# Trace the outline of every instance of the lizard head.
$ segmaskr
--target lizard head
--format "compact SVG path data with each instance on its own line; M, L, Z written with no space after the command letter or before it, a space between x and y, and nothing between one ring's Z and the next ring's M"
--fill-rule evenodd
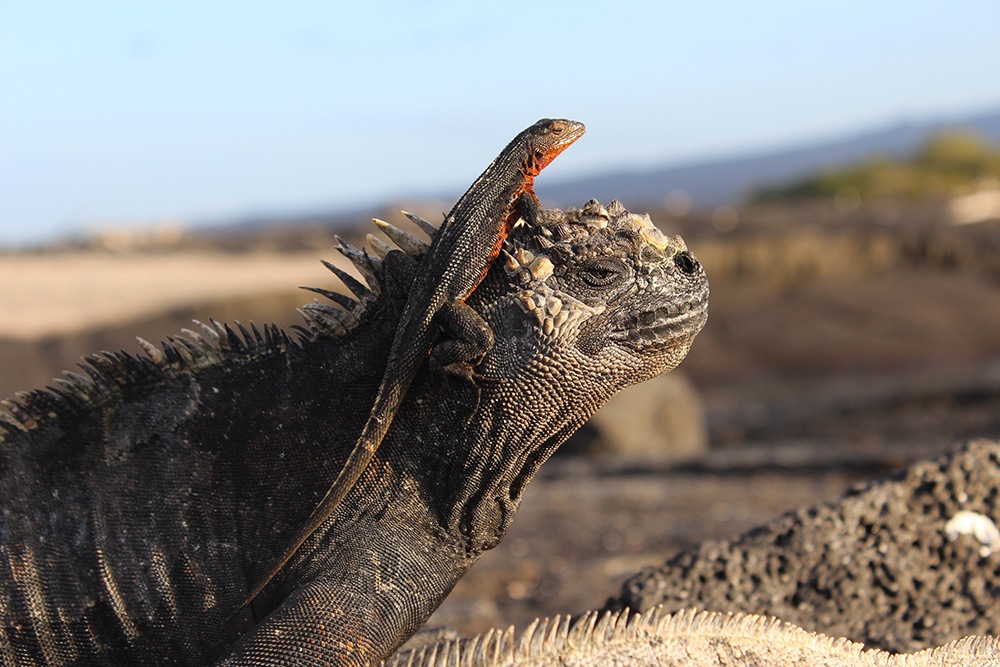
M707 319L708 283L704 270L679 237L667 237L654 226L647 215L632 214L616 201L606 208L593 199L580 210L541 212L534 225L521 225L514 231L502 266L508 292L488 305L486 318L495 329L498 349L486 358L479 372L486 376L513 368L542 373L557 370L562 385L576 381L588 387L586 392L599 405L618 390L670 370L682 360Z
M519 141L522 137L526 138L530 153L530 158L527 163L526 176L535 177L562 152L584 134L585 130L584 124L579 122L565 119L541 119L525 130L514 142Z

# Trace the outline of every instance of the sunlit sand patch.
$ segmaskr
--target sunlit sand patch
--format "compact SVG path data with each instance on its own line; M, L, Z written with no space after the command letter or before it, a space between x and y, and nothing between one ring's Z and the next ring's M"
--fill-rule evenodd
M141 255L120 255L80 252L39 255L6 255L0 262L0 337L29 340L45 336L103 327L201 302L295 289L300 284L322 284L332 279L319 261L320 252L310 251L295 253L228 254L203 252ZM337 253L322 253L330 259ZM303 304L310 300L303 292Z

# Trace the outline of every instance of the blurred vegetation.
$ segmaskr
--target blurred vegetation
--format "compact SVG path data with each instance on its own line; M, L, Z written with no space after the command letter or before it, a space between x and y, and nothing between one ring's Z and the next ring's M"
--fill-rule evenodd
M897 199L913 201L939 200L974 191L985 181L1000 181L1000 148L988 143L975 134L964 132L949 132L931 137L910 160L903 161L880 157L849 167L827 171L787 185L760 189L752 195L751 201L768 202L795 199L851 197L864 201L883 199Z

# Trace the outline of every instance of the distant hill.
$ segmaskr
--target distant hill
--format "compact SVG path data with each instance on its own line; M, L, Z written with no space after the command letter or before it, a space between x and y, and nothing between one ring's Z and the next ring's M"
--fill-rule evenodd
M545 205L578 206L592 196L604 202L619 198L636 209L649 205L659 205L671 191L684 191L698 208L736 202L760 187L782 185L802 178L824 168L843 166L879 155L903 159L915 153L930 135L952 129L970 129L990 142L1000 145L1000 109L989 112L951 120L919 123L903 123L850 136L782 150L648 169L607 172L560 183L547 179L537 188ZM372 215L394 215L401 207L436 218L439 213L448 209L462 189L456 188L453 192L411 196L396 202L370 203L339 209L289 213L284 215L266 214L203 228L201 233L220 234L236 244L244 234L281 234L290 239L304 229L349 229L366 225Z
M571 181L540 186L539 193L545 202L557 205L578 205L591 196L603 201L617 198L628 202L633 206L652 201L660 202L671 191L682 190L692 198L696 208L737 201L759 186L780 184L828 167L841 166L880 154L892 157L906 157L915 152L931 133L961 128L974 131L992 143L1000 144L1000 109L989 112L955 120L921 123L904 123L851 136L792 148L726 159L721 159L642 170L610 172Z

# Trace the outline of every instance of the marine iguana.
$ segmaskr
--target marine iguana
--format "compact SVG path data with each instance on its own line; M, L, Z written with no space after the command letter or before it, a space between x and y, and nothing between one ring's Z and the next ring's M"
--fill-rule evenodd
M484 277L516 221L533 217L540 204L534 192L534 177L586 131L583 123L562 119L542 119L518 134L483 172L456 203L437 232L411 288L393 340L386 369L367 421L355 446L333 484L277 562L248 595L247 603L259 594L310 535L328 518L359 478L380 445L420 365L426 360L436 333L435 323L447 317L454 329L462 329L464 340L453 339L435 349L437 365L471 379L471 361L482 357L492 343L489 329L477 314L463 303Z
M366 278L368 286L337 269L357 300L330 293L339 306L316 303L302 308L308 323L297 331L209 324L155 346L144 344L146 356L107 352L86 359L86 377L70 373L55 385L7 400L0 452L0 659L2 664L320 664L367 665L386 657L420 626L477 558L502 539L530 479L555 448L617 390L667 371L681 361L707 317L708 283L702 268L679 238L667 238L644 217L592 201L578 211L538 213L533 224L513 228L504 253L465 303L489 325L494 341L469 380L421 365L381 447L344 501L291 558L277 580L246 608L240 604L310 515L356 442L381 379L407 293L423 262L394 251L379 259L344 243L341 248ZM444 336L456 336L446 320Z

